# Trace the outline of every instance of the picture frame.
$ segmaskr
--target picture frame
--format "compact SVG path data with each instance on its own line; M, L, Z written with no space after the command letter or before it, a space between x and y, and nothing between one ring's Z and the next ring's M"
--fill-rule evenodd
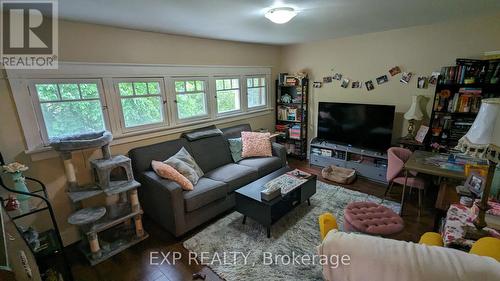
M469 176L467 178L464 184L464 186L470 190L472 194L474 194L477 198L481 197L484 190L485 189L486 179L478 173L474 172L471 172Z

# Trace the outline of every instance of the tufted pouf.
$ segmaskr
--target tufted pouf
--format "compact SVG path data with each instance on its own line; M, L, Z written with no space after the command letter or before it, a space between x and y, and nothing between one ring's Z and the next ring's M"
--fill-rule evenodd
M400 216L390 209L381 205L371 202L354 202L347 205L344 212L344 231L351 231L377 235L387 235L399 232L404 228L404 221Z

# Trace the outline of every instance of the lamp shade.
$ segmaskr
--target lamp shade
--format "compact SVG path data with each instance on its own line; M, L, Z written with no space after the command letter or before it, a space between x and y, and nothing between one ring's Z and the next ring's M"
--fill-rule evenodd
M465 153L474 157L486 158L496 163L500 162L500 120L499 122L500 116L499 114L500 110L500 98L483 99L478 115L467 133L460 139L456 148Z
M407 120L422 120L423 116L423 114L420 108L420 100L421 96L419 95L417 95L412 97L412 103L408 111L404 114L404 118Z

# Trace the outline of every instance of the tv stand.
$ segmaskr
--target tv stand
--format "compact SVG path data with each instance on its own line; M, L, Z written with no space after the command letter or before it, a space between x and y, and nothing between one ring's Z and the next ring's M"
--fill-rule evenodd
M387 184L386 178L387 168L387 154L371 150L363 149L314 138L310 144L310 165L325 167L332 165L348 168L356 170L357 175L380 183Z

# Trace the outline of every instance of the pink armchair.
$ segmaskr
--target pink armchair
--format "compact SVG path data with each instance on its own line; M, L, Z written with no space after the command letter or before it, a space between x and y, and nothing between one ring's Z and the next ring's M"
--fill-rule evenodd
M391 190L395 182L396 183L401 185L405 184L404 166L405 162L409 159L412 153L410 150L404 148L396 147L392 147L387 150L388 158L388 167L386 177L388 185L384 194L384 199ZM422 194L425 188L426 183L424 179L420 177L418 177L416 172L412 171L408 171L408 176L406 184L408 186L411 188L415 188L419 190L419 208L418 215L420 216L422 205Z

